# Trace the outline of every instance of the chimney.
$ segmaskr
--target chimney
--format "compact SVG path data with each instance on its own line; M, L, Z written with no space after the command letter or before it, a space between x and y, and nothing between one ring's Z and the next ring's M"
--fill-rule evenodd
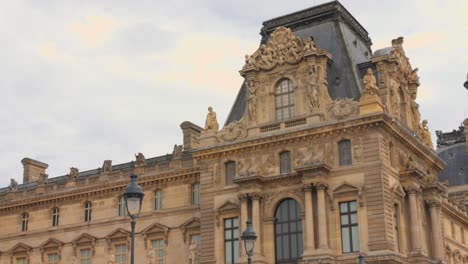
M183 132L183 138L184 150L188 150L193 148L197 148L199 144L199 138L202 130L204 129L188 121L184 121L180 126Z
M27 183L30 182L37 181L40 179L40 175L45 173L46 169L48 168L48 164L35 160L29 158L25 158L21 160L24 169L23 176L23 183Z

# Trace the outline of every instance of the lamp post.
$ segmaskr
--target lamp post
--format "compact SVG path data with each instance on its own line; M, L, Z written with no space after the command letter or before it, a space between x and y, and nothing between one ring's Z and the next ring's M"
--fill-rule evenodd
M248 264L251 264L251 256L253 255L254 245L255 247L255 242L257 238L257 236L255 232L252 227L251 221L249 219L246 223L247 227L246 228L242 233L241 239L244 241L244 245L245 247L246 253L248 256Z
M365 264L364 256L363 255L359 255L358 260L358 264Z
M130 175L131 180L130 184L126 188L124 192L124 198L128 215L131 217L131 227L132 231L131 236L131 264L134 264L134 249L135 227L136 224L135 219L139 217L141 209L142 202L144 197L144 194L141 186L137 184L136 179L137 181L138 175L134 174Z

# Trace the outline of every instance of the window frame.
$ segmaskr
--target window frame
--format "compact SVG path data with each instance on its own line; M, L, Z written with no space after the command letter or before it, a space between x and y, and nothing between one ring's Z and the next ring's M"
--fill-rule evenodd
M57 227L59 225L60 213L60 209L58 207L54 207L52 210L52 227Z
M234 184L234 182L233 182L236 176L236 162L232 160L229 160L224 163L225 167L225 185L228 186Z
M58 264L60 261L60 257L59 253L55 252L50 252L52 253L47 253L47 264ZM51 263L50 257L52 256L56 256L56 260L55 258Z
M154 238L156 239L152 239L150 244L151 246L151 250L155 250L156 256L156 262L154 263L163 264L167 261L165 261L166 255L166 246L167 248L166 242L164 238ZM158 245L155 249L154 244L155 241L160 241L157 243ZM161 254L162 251L162 256L160 256ZM161 244L162 242L162 246L161 248Z
M85 201L84 208L84 221L87 222L91 222L92 218L92 205L91 201L87 201L86 203Z
M25 212L24 211L21 215L21 232L26 232L28 231L29 223L29 213Z
M159 189L155 191L154 208L155 210L159 210L163 209L163 196L164 198L163 191Z
M128 248L126 243L119 243L121 244L116 244L114 245L115 259L113 260L115 264L124 264L128 263ZM125 257L125 261L122 261L122 257L124 256ZM120 246L120 252L117 250ZM118 257L120 257L120 259L118 262Z
M339 165L340 166L351 166L353 163L352 142L348 139L342 139L337 143L338 147ZM346 157L346 153L349 153L349 157Z
M200 183L193 183L191 187L191 193L192 193L191 197L192 205L200 205L200 198L201 200L200 191Z
M92 262L93 253L93 249L91 248L85 247L87 248L80 248L79 263L80 264L91 264ZM85 251L88 253L85 255L85 259L83 259L83 252ZM84 261L86 262L83 262Z
M274 93L275 121L281 121L293 118L295 115L295 91L293 81L289 78L281 78L276 84L274 88ZM287 82L287 90L283 92L283 83ZM285 99L286 98L286 104L283 104ZM286 118L285 116L286 111L288 116ZM281 113L281 115L278 114Z
M125 200L124 196L122 196L119 198L118 205L118 215L119 217L123 217L127 216L127 212Z
M360 237L358 207L358 200L350 200L348 201L338 202L340 221L341 245L343 254L354 253L360 251ZM349 247L350 251L345 251L344 246L345 241L344 238L343 229L347 229L348 235L348 239ZM354 242L353 235L353 227L355 227L357 232L356 231L357 237L357 245L354 245L353 240ZM355 203L356 211L351 211L350 203ZM346 204L347 210L346 212L342 212L342 204ZM348 224L343 224L343 216L347 216ZM352 217L355 213L356 219L356 223L352 223Z
M287 174L292 173L292 163L291 158L292 156L291 151L285 150L279 153L280 175L281 174ZM285 158L287 159L284 159Z
M239 217L233 217L229 218L224 218L223 221L223 248L224 256L223 260L225 264L236 264L239 259L241 243L239 242L240 236L240 221ZM229 263L227 260L228 256L227 252L228 248L227 247L227 243L231 243L230 249L231 251L231 258ZM230 232L230 238L226 238L226 232ZM228 220L230 223L230 227L226 227L226 224ZM234 220L237 219L237 226L234 226ZM235 246L237 243L237 253Z

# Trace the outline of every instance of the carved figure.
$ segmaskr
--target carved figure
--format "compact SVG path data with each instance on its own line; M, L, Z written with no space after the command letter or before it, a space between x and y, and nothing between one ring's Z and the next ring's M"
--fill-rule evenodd
M376 80L375 76L374 76L371 68L368 68L367 71L366 75L363 78L363 83L364 87L363 96L364 94L369 95L377 95L379 94L377 85L376 84Z
M315 147L313 155L311 159L311 162L315 163L319 162L323 162L324 154L325 153L324 146L322 145Z
M275 164L275 158L273 154L272 154L268 156L265 162L261 164L260 171L263 175L269 175L274 173L276 165Z
M156 264L156 253L154 249L153 249L149 251L147 255L147 259L149 264Z
M317 69L315 65L312 65L309 71L308 92L308 99L309 105L312 111L316 110L320 107L319 96L319 79Z
M250 121L256 122L257 118L257 88L255 82L252 80L251 80L246 83L248 90L248 112Z
M304 162L305 156L303 152L299 150L296 151L295 160L295 165L298 166L302 165Z
M247 54L245 56L245 63L244 68L247 68L254 67L253 59L252 56L251 56Z
M10 179L10 183L9 188L11 191L15 191L18 190L18 184L16 180L14 179Z
M217 121L216 112L214 112L212 107L208 107L208 111L209 113L207 115L205 125L205 131L208 132L218 132L219 126Z
M107 173L112 171L112 160L104 160L101 171L104 173Z
M179 145L175 144L173 149L172 156L173 154L173 158L177 158L181 156L183 149L183 145Z
M115 256L111 250L108 255L108 264L114 264L115 258Z
M198 245L195 241L191 241L189 248L190 254L189 259L189 263L192 264L198 264Z
M350 98L346 98L344 99L339 99L332 102L328 107L329 111L333 118L340 120L345 119L357 114L358 106L358 102L357 102Z
M48 181L48 174L42 173L39 176L38 183L41 184L46 184Z
M429 129L427 125L428 121L427 120L423 120L421 125L420 128L420 137L425 145L426 145L432 149L433 149L433 146L430 131L429 133Z
M77 264L77 260L76 256L73 256L72 260L72 264Z
M353 151L354 149L354 155L357 160L359 160L362 156L363 149L362 142L362 138L360 137L356 140L354 140Z
M411 108L413 119L412 118L413 123L412 124L414 129L416 130L420 121L420 117L419 106L415 101L411 101Z
M418 68L414 68L416 69L412 70L408 77L408 82L415 82L419 81L419 77L417 73L419 69Z
M316 51L317 49L317 48L314 42L313 37L311 37L309 38L304 40L304 49L305 53L310 53L308 52Z
M69 177L69 179L76 179L77 175L78 177L79 172L78 168L72 167L71 167L68 175Z
M142 166L146 164L145 156L140 152L139 153L135 155L136 160L135 162L135 166Z
M217 137L219 141L233 141L238 139L245 138L247 135L247 131L243 120L239 121L234 121L230 123L230 124L226 126L218 133Z

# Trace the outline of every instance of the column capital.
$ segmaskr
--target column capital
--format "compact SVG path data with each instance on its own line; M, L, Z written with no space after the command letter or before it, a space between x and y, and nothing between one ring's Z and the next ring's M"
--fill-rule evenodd
M256 192L252 192L254 193L249 193L249 198L252 200L262 200L264 195L262 194L264 193Z
M238 199L242 202L248 201L249 197L249 194L245 193L240 193L242 194L238 194Z
M410 186L405 186L404 189L407 193L411 195L412 194L413 194L417 195L421 193L421 188L418 186L412 185L408 185Z
M326 191L329 187L328 183L324 182L318 182L314 183L314 185L317 191L318 190L322 190Z
M425 199L425 203L431 208L431 207L435 207L437 208L441 206L442 204L440 200L435 197L430 197L432 198Z
M301 190L303 191L301 192L312 192L313 190L313 185L311 184L304 184Z

